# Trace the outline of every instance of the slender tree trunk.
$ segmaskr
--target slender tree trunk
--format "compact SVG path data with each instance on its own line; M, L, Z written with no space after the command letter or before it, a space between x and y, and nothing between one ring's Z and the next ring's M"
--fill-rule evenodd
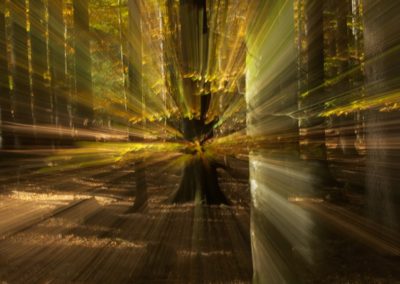
M66 82L66 71L65 65L66 61L65 40L64 33L65 25L63 19L63 0L53 0L49 2L49 43L51 84L51 88L54 105L53 113L55 125L65 127L69 125L68 104L68 90Z
M93 99L92 88L91 65L90 40L89 13L89 0L74 0L73 3L74 12L75 42L75 67L77 102L76 109L77 115L76 120L78 127L85 127L90 126L93 119Z
M323 1L305 0L305 8L306 34L307 48L304 54L306 57L306 68L305 77L299 79L306 81L302 85L300 93L308 95L299 99L299 103L300 107L306 114L305 118L300 119L300 143L301 159L313 161L318 164L316 171L320 181L320 187L328 186L330 187L335 186L336 182L330 172L327 157L326 139L325 134L326 122L325 118L318 115L321 110L314 107L322 104L326 99L326 95L324 83L325 78L324 59L324 20L323 15L324 9L324 5Z
M25 0L14 0L10 2L10 11L12 24L12 33L11 37L12 43L12 51L14 60L12 64L13 95L15 122L24 124L33 125L32 110L32 100L30 86L29 61L28 54L28 43L27 20L27 15L26 13L27 9ZM28 135L16 135L16 147L24 147L32 144L33 137Z
M63 0L50 0L48 4L49 21L48 25L49 37L49 59L51 82L51 89L53 104L53 123L59 127L69 127L70 121L68 106L70 104L69 97L69 87L67 83L66 70L66 50L65 46L66 39L64 35L65 27L63 16ZM57 142L57 144L65 143L68 137L59 136L60 141Z
M49 85L49 80L46 78L48 70L48 53L46 39L46 34L47 30L45 18L45 13L46 13L44 0L29 1L30 34L31 48L32 83L32 86L35 124L40 125L50 125L52 121L52 100ZM51 143L50 137L47 138L42 136L36 138L36 143L39 145L44 146Z
M9 76L8 68L7 47L6 38L7 40L6 32L5 9L5 1L1 0L0 3L0 92L1 96L0 99L1 121L1 144L0 149L12 149L14 146L14 137L12 131L8 129L4 128L6 123L12 122L11 101L8 74Z
M142 37L140 5L140 0L128 0L129 16L129 72L129 95L137 101L141 102L142 113L138 114L143 118L144 104L143 89L142 51ZM144 209L147 205L148 196L147 191L145 161L141 158L134 161L136 191L135 189L135 201L131 211L136 211ZM138 142L142 142L145 140L140 137L133 138Z
M324 100L324 44L323 21L323 10L324 6L322 1L305 0L305 17L307 30L306 34L307 48L305 55L307 58L307 65L306 82L303 86L301 93L308 92L308 95L300 100L301 107L306 109L313 105L316 101L320 101ZM305 119L300 120L300 125L305 134L303 137L306 146L302 150L302 156L306 159L313 159L324 160L326 159L324 125L325 127L325 119L317 116L311 110Z
M124 48L123 27L123 20L122 16L121 5L122 5L121 0L118 0L118 23L119 33L120 55L120 59L122 70L123 86L124 86L123 90L124 96L124 109L126 113L128 109L127 94L127 80L125 70L125 59Z

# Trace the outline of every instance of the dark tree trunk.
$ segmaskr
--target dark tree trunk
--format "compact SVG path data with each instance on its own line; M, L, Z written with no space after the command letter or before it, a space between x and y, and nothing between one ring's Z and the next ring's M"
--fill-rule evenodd
M143 98L142 81L142 46L141 25L140 0L128 0L129 16L129 34L130 32L129 41L129 93L132 98L134 98L142 104L141 109L145 107L145 103ZM133 206L130 211L136 212L144 209L147 205L148 197L147 192L145 161L142 157L134 162L135 174L135 182L136 186L135 191L135 201ZM137 142L143 142L143 137L134 137L133 139ZM143 113L138 114L142 115Z
M367 145L366 164L366 179L367 203L366 210L370 217L375 221L396 230L400 230L400 210L398 206L400 202L399 183L399 161L400 151L392 141L398 141L398 123L394 126L393 122L398 122L400 118L399 111L382 112L376 107L365 112L366 120L366 141ZM365 66L366 84L366 98L377 98L400 88L398 77L400 70L400 52L397 47L400 43L398 36L400 32L400 2L387 0L374 1L370 0L364 0L364 37L366 62Z
M32 89L34 101L34 123L40 125L50 125L52 121L52 101L50 93L49 82L45 77L48 70L46 34L45 9L45 4L43 0L37 0L35 1L30 1L29 10L30 25L31 55L32 77ZM43 146L51 144L50 137L44 137L41 134L40 138L36 136L36 144Z
M217 164L213 161L208 159L204 154L202 147L203 143L213 136L212 131L213 123L205 124L205 114L209 104L210 95L206 95L201 97L201 104L202 114L200 119L183 119L182 123L183 125L182 129L185 139L199 144L197 149L193 149L192 153L193 157L188 161L184 165L181 182L178 189L172 199L172 203L181 203L190 202L212 204L229 204L227 199L219 187L217 169Z
M77 126L82 127L90 126L93 118L93 102L92 87L91 66L90 43L89 14L88 0L73 0L74 15L75 35L75 69L76 83L77 101L76 110L77 114L76 118Z
M53 101L53 122L56 126L65 127L69 127L70 118L68 113L69 97L69 93L66 74L66 59L65 40L64 32L65 26L63 18L63 0L53 0L48 2L49 24L49 57L50 63L51 85L51 89ZM66 144L68 137L58 137L61 139L56 144Z
M145 161L142 159L140 159L135 161L134 165L135 171L135 177L134 175L136 188L135 189L135 199L134 204L130 211L135 212L144 210L147 206L148 197L147 192L146 174L145 165Z
M306 78L306 84L302 85L301 93L308 92L307 96L300 99L300 105L306 115L305 118L300 119L300 151L302 159L314 161L318 166L316 169L319 177L325 177L320 179L321 183L320 188L337 186L337 183L330 171L327 156L326 139L325 134L326 122L325 118L318 115L321 110L314 106L321 105L326 99L326 92L324 84L325 77L324 60L324 19L323 15L324 9L324 1L305 0L305 12L307 32L306 33L307 47L306 54L307 58L306 62L307 66Z
M200 114L199 118L189 119L186 118L182 120L182 132L186 140L197 143L197 150L193 149L192 158L184 164L181 182L178 189L172 198L172 202L177 203L193 202L197 203L216 204L224 204L229 203L219 186L217 171L217 164L213 161L207 158L202 148L203 143L213 135L212 130L214 123L205 124L206 116L210 103L211 93L201 95L200 102ZM183 68L186 72L191 72L195 71L201 74L204 71L200 69L207 62L208 46L208 34L206 0L181 0L180 18L181 20L182 56ZM190 79L183 79L185 96L193 101L197 101L198 85ZM190 44L194 41L186 37L199 36L196 42L200 45L195 47ZM203 64L197 61L197 57L204 59ZM190 66L196 66L199 70L190 70ZM207 84L203 81L203 88L207 89ZM202 26L198 25L202 18ZM197 52L203 52L203 54L197 54Z
M300 120L300 127L305 130L302 139L306 142L301 154L303 158L322 161L326 160L325 138L325 118L315 115L315 111L312 107L316 101L324 101L324 44L323 21L323 13L324 3L321 1L305 0L305 17L307 30L306 33L307 48L306 53L307 59L306 66L307 64L306 82L301 91L302 93L306 92L310 93L305 97L300 100L301 107L307 110L307 114L306 118Z
M16 0L10 2L10 10L12 25L12 50L14 59L12 71L12 76L14 85L13 92L14 110L15 122L29 125L33 125L32 111L31 107L32 101L30 86L29 66L28 49L28 41L26 5L25 0ZM24 135L16 135L16 147L25 147L32 144L33 137L26 134Z
M192 202L206 204L228 204L229 202L219 187L217 169L217 164L198 154L193 154L193 158L186 162L184 165L182 178L178 189L172 199L172 203L181 203Z
M5 12L4 1L1 1L0 6L0 93L1 95L0 99L1 119L1 149L12 149L14 146L14 137L12 131L3 127L8 123L12 121L11 102L9 86L8 77L8 64L6 38Z

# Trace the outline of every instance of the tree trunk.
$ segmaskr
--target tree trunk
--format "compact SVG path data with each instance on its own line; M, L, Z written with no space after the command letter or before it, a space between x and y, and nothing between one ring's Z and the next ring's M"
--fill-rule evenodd
M4 125L12 121L11 102L8 74L8 63L7 52L6 37L5 12L4 1L1 1L0 4L0 92L1 96L0 99L1 121L1 144L0 149L12 149L14 146L14 137L12 131L4 128Z
M90 40L89 15L89 0L73 0L74 15L75 35L75 67L77 102L76 108L77 114L76 121L78 127L85 127L90 126L93 118L93 101L92 88L91 65Z
M217 164L213 161L208 159L204 154L202 147L205 141L213 137L212 130L214 123L205 124L205 115L209 105L210 99L210 94L201 97L201 107L202 113L200 119L183 119L182 124L182 131L186 140L199 143L199 149L195 149L191 154L194 156L188 161L184 165L182 177L179 187L172 199L172 203L182 203L195 201L195 203L218 204L229 204L227 199L219 187L217 171Z
M188 161L184 165L182 177L179 187L172 199L172 203L182 203L195 201L195 203L218 204L227 204L228 200L227 199L219 187L217 171L217 164L205 157L202 149L192 152L193 157ZM213 123L205 124L203 119L195 120L183 119L183 133L186 140L193 141L200 141L200 149L205 140L212 137L212 129ZM205 96L201 99L206 100Z
M399 186L399 158L400 152L394 141L398 141L397 125L391 123L399 121L400 116L398 111L381 112L377 107L365 112L366 120L366 141L367 145L366 162L366 179L367 203L366 210L370 217L375 221L396 230L400 229L400 211L398 205L400 201ZM400 41L398 37L400 30L399 22L400 18L400 5L399 1L382 0L376 1L364 0L364 22L365 54L366 94L367 98L377 98L387 93L391 93L400 88L398 77L400 70L400 53L398 48Z
M13 94L15 122L23 124L31 125L33 124L32 113L32 101L30 85L29 63L28 52L27 16L26 11L27 9L25 0L16 0L10 2L10 10L12 25L12 34L11 38L12 42L12 51L14 60L12 70L13 90ZM25 147L32 144L33 137L26 134L24 135L16 135L16 147Z
M33 101L34 120L35 124L42 125L50 125L52 121L52 101L50 93L49 82L45 77L48 70L47 51L46 35L45 8L45 4L43 0L38 0L34 1L30 1L29 7L30 29L31 51L32 81L32 88L34 103ZM36 137L36 144L43 146L51 144L50 137L47 138L42 135L40 137Z
M226 204L228 201L223 193L220 189L218 182L217 165L214 161L208 159L203 151L202 146L206 140L212 137L212 128L214 123L205 124L207 112L209 108L211 98L211 94L199 94L199 88L208 89L207 82L196 82L189 78L182 78L183 84L183 95L193 109L197 109L200 113L199 117L190 119L185 117L182 121L182 132L186 140L197 143L197 150L193 148L192 158L184 164L181 182L179 188L172 197L172 202L177 203L191 202L211 204ZM208 45L208 31L206 1L184 0L180 0L180 22L181 54L178 54L181 58L183 72L203 74L203 67L207 63ZM197 40L192 40L194 36ZM193 47L193 42L197 45Z
M66 56L65 43L66 39L64 35L65 27L63 16L63 0L53 0L48 2L49 24L48 23L49 29L49 52L51 83L51 88L53 103L53 122L56 126L63 127L70 127L70 119L68 110L69 100L69 88L67 83L66 68ZM60 134L58 144L65 144L69 137L61 136Z
M300 80L305 80L301 87L300 94L308 94L304 97L300 97L299 102L300 107L305 114L305 117L300 119L300 151L302 159L313 161L317 165L316 170L321 178L321 187L332 187L336 185L336 181L331 174L327 157L326 139L325 134L326 122L325 118L318 115L321 110L321 106L326 99L326 92L324 84L325 77L324 62L324 20L323 15L324 9L324 5L323 1L304 0L305 6L306 35L307 47L305 54L307 70L304 77L302 76Z
M142 38L141 34L142 32L141 25L140 0L128 0L129 18L129 45L128 43L129 51L129 93L132 98L136 98L136 101L141 102L141 113L138 114L143 117L144 103L142 85L142 71ZM131 211L138 211L144 209L147 205L148 197L147 192L145 162L142 157L139 159L135 160L134 164L135 172L135 182L136 186L135 193L135 201ZM144 137L135 137L136 142L144 142ZM134 103L134 100L130 101Z

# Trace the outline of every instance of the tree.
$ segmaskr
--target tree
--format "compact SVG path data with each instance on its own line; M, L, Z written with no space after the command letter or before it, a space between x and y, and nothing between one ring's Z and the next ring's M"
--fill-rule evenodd
M213 137L213 129L215 121L208 123L206 121L206 114L209 107L210 98L211 94L207 94L201 96L201 113L199 118L182 118L182 132L186 140L194 143L194 147L189 151L192 156L189 160L185 162L183 170L183 175L178 189L174 195L172 201L176 203L181 203L193 201L197 203L202 202L209 204L214 204L229 203L220 188L218 182L217 167L218 165L207 157L203 147L204 143L209 139Z
M129 56L129 70L128 74L129 82L129 101L140 104L139 116L143 117L145 104L143 95L142 68L142 52L141 7L141 0L128 0L129 16L129 25L128 30L129 36L128 40ZM136 188L135 193L135 202L132 211L137 211L147 207L147 192L146 177L145 164L143 158L139 158L134 161L135 175L135 184ZM143 142L143 137L133 137L138 142Z
M202 80L196 82L193 78L183 78L184 91L183 95L191 101L195 101L199 114L192 117L182 117L181 130L185 139L196 144L192 152L192 157L184 164L183 175L178 189L172 198L172 202L179 203L194 201L197 203L219 204L228 202L225 196L220 189L218 182L217 168L217 164L206 157L203 147L204 143L213 136L213 127L216 120L207 123L207 113L210 105L211 95L209 83ZM191 0L189 1L180 1L181 34L180 34L182 46L181 51L182 60L183 64L182 69L188 73L192 72L203 73L202 67L207 65L208 43L208 39L209 33L208 28L206 4L206 0L200 1ZM206 90L203 92L198 89Z
M332 187L338 184L330 172L327 156L326 139L325 135L326 121L325 117L319 115L323 108L326 97L325 83L324 30L324 1L303 0L300 3L304 9L297 19L304 21L301 32L299 31L300 54L299 65L299 106L300 110L303 115L299 120L300 132L300 154L302 159L312 161L318 165L314 169L318 174L320 187L328 186ZM305 48L302 47L301 41L305 42Z
M11 74L13 83L12 100L14 104L14 110L15 122L28 125L33 125L32 102L29 67L28 46L27 17L27 8L25 0L10 1L11 30L12 28L11 42L13 58ZM32 144L32 138L27 135L16 135L16 147L25 147Z
M49 22L48 26L49 48L49 61L51 81L51 86L52 100L54 105L53 114L54 119L53 122L56 126L68 127L70 119L68 114L69 96L66 72L66 39L64 35L65 26L63 16L63 0L53 0L48 2L48 6ZM66 141L66 137L62 137L64 142Z
M4 127L6 123L12 122L11 100L10 87L9 89L8 68L7 48L6 39L7 39L6 32L5 7L5 1L0 1L0 92L1 96L0 100L1 120L1 149L12 149L14 146L14 139L12 131L7 129Z
M29 1L30 40L31 45L32 91L34 110L34 123L40 125L48 125L52 123L52 103L53 105L50 89L49 74L48 49L46 36L47 32L47 27L45 17L46 8L44 0ZM49 143L44 137L37 137L36 140L37 144L42 144L43 146Z
M369 108L366 112L366 140L367 144L366 163L366 177L365 184L367 196L367 212L375 221L397 230L400 228L400 212L398 204L400 199L398 179L398 159L400 151L393 143L398 137L397 131L391 126L393 122L398 122L400 116L398 111L381 111L382 106ZM363 0L364 10L364 31L366 64L365 68L366 84L366 95L367 99L379 98L384 94L390 93L400 88L398 77L400 70L400 53L398 48L400 41L398 36L400 32L400 27L398 23L400 19L400 2L396 1L384 0L375 1Z
M91 65L90 40L89 15L89 11L88 0L73 0L74 17L75 39L75 77L77 98L76 99L77 103L76 107L76 111L79 117L76 117L78 127L83 127L90 126L93 118L93 99L92 88Z

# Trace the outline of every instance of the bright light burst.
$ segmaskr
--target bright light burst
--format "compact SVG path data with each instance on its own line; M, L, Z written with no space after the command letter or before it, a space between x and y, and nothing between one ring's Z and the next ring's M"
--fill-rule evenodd
M58 175L73 177L89 190L76 198L99 192L104 185L80 180L76 177L102 175L102 169L110 169L119 178L115 172L129 170L135 173L136 201L147 197L143 177L148 169L152 177L165 174L173 178L178 171L193 176L180 182L195 188L208 173L218 183L217 168L229 173L237 183L244 182L234 163L246 164L245 185L250 184L251 203L227 213L223 206L205 210L200 206L153 205L172 199L162 197L150 206L160 214L173 211L171 215L190 212L195 224L186 221L185 238L192 240L190 249L183 247L175 255L182 257L232 255L227 250L201 251L201 241L207 231L197 221L216 209L235 219L235 214L248 214L251 206L251 241L255 282L297 283L299 274L306 280L320 277L307 271L329 269L333 251L338 247L336 234L386 255L400 255L398 233L400 226L398 183L399 153L400 61L399 2L387 0L336 0L328 1L294 0L277 1L211 0L0 0L0 74L1 146L0 181L4 183L37 177L46 177L53 188L58 182ZM26 203L34 218L67 204L64 198L14 191L5 198L17 207ZM94 248L108 246L144 250L146 243L123 241L117 243L109 235L96 245L92 238L76 238L72 235L65 239L53 237L52 242L65 246L69 243ZM97 201L76 201L89 217L98 206ZM10 232L22 226L18 217L0 226L0 232L10 225ZM24 195L39 202L38 207L26 201ZM164 228L160 225L154 234L161 237ZM0 212L12 216L12 207ZM35 245L40 244L40 233L35 236ZM361 250L370 259L376 255ZM340 280L333 271L330 280ZM47 207L40 199L52 200ZM195 205L202 198L194 194ZM108 196L106 204L116 201ZM57 227L48 220L48 227Z

